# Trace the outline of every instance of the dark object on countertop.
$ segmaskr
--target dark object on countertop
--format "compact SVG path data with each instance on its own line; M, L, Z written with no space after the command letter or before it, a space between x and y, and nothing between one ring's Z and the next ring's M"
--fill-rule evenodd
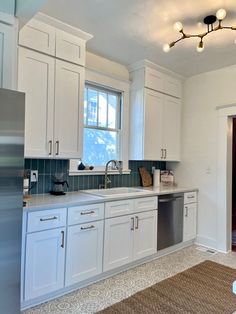
M84 170L85 169L85 165L81 162L78 167L78 170Z
M94 168L94 166L89 166L89 170L93 170Z
M67 194L65 192L61 191L62 192L50 191L50 194L53 195L58 196Z
M66 193L64 191L64 185L66 185L68 189L69 188L69 184L68 184L67 180L64 179L64 175L63 173L59 173L54 175L54 179L53 181L54 185L52 191L50 191L50 194L55 195L65 195Z
M139 170L142 182L142 186L145 187L153 186L152 185L152 178L151 176L145 167L140 167Z

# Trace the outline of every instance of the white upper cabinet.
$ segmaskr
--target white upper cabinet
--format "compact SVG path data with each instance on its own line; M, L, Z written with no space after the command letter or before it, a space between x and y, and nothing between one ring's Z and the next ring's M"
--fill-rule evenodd
M15 25L5 24L10 22L9 21L0 21L0 88L14 89L16 88L15 84L17 80L16 79L16 71L17 57L16 52L17 42L16 38L17 28Z
M180 100L169 96L164 96L163 114L162 131L162 147L164 150L164 157L163 159L171 161L180 161L180 147L181 125L181 104Z
M56 33L55 28L49 25L33 19L30 21L20 30L19 35L19 44L26 47L45 53L50 55L55 56L55 43Z
M152 67L142 65L151 62L146 61L130 67L130 75L132 82L131 90L130 131L130 159L137 160L153 160L176 161L180 161L180 143L181 121L181 91L181 80L176 77L157 70L155 65Z
M54 83L55 61L52 57L41 54L37 52L22 48L19 48L18 79L18 90L26 93L25 122L25 157L52 157L53 155L52 147L53 143L53 121L54 99Z
M69 61L69 62L84 66L85 64L86 45L86 41L92 37L91 35L84 32L80 30L63 23L59 20L53 19L43 14L43 21L38 20L37 17L31 20L20 30L19 35L19 45L47 54L51 55L63 60ZM46 20L48 23L42 22ZM41 14L39 18L42 18Z
M57 30L56 35L56 57L81 65L85 66L85 42L84 40L73 35L72 35L60 30Z
M84 76L84 68L76 65L61 61L56 60L56 73L55 96L55 156L67 158L79 158L82 156L83 122L83 108Z
M32 158L37 157L46 158L54 157L63 158L79 158L82 156L83 116L83 100L84 78L84 68L73 64L57 60L49 56L27 49L19 47L19 56L18 89L26 93L25 132L25 157Z
M137 91L135 90L131 91L131 105L130 138L130 159L137 160L155 160L176 161L180 161L180 152L181 110L181 103L179 99L165 95L156 91L145 88Z
M165 76L164 74L153 69L147 67L144 71L145 71L145 81L144 86L151 89L162 92L166 91L165 90Z

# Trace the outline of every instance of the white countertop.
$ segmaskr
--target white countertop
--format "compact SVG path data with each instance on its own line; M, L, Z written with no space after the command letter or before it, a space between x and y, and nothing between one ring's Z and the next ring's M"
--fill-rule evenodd
M67 207L83 205L87 204L102 203L110 201L125 199L130 198L142 197L151 196L156 196L166 194L185 192L197 190L196 188L191 187L185 188L187 187L171 186L161 186L159 187L137 187L135 188L146 190L147 193L143 192L141 195L133 196L135 195L125 197L123 196L115 196L107 198L93 195L88 193L83 193L83 191L75 192L69 192L65 195L61 196L56 196L48 194L36 195L31 196L31 198L24 200L28 203L24 208L25 211L39 210L43 210L61 207Z

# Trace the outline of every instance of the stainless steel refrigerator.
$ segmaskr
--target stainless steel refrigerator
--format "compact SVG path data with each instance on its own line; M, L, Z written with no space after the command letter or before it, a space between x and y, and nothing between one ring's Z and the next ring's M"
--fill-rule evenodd
M0 314L15 314L20 313L20 281L21 259L22 216L23 196L23 179L24 157L24 108L25 98L23 93L4 89L0 89Z

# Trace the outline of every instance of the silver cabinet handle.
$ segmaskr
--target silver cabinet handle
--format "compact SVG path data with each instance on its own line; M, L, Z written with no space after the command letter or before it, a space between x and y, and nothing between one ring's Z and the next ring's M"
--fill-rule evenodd
M164 154L164 159L168 158L167 157L167 151L168 150L164 149L165 155Z
M59 141L56 141L56 155L59 155Z
M62 240L61 241L61 248L64 248L65 232L63 231L61 231Z
M94 229L96 227L93 225L86 227L81 227L81 230L85 230Z
M49 143L49 155L52 155L52 140L50 140Z
M136 221L135 229L138 229L139 225L139 217L137 216L135 217Z
M40 220L41 222L53 220L56 220L57 218L55 215L54 217L46 218L40 218Z
M188 199L193 199L194 197L194 195L190 195L192 196L187 196Z
M133 232L134 228L134 218L132 216L131 221L131 229Z
M88 215L93 214L96 212L92 210L90 211L85 211L80 213L80 215Z
M188 206L185 206L186 212L185 213L185 217L188 217Z

